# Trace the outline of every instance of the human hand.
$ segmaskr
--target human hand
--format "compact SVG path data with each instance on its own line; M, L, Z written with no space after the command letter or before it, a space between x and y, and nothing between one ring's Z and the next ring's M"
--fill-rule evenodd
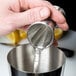
M60 28L66 31L68 28L68 23L67 25L66 20L62 14L54 8L52 4L47 1L43 0L0 0L0 36L5 35L17 29L21 28L25 28L30 24L36 21L40 21L48 18L49 17L55 21Z

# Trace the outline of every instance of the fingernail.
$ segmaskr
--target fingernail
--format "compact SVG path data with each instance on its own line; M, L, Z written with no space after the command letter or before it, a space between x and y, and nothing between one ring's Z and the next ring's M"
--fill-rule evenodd
M45 18L50 16L50 12L48 8L43 8L40 10L40 14L42 18Z

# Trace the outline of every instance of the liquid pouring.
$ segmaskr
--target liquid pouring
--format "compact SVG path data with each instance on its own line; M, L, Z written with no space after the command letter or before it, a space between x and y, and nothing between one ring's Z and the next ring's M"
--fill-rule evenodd
M52 44L54 40L53 26L56 24L51 20L45 20L47 21L37 22L33 23L29 28L27 33L28 39L30 43L34 48L35 49L34 56L34 66L33 64L34 68L33 66L33 72L36 73L38 72L38 68L40 61L41 50L42 52L43 50L43 49L51 45L52 45Z

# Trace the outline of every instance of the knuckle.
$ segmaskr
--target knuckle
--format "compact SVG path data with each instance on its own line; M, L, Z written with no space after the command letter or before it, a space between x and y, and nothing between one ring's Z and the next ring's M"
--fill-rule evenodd
M11 20L11 19L7 21L6 26L7 24L7 29L10 31L12 31L16 29L17 27L13 20Z
M33 9L35 10L31 10L28 14L28 17L27 17L31 24L32 23L36 21L40 20L40 15L38 10L37 9Z

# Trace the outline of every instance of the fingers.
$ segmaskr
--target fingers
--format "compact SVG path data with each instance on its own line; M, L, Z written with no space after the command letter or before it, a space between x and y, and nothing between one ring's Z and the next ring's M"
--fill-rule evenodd
M58 24L57 24L62 30L67 31L69 28L67 22L65 21L64 23Z
M40 21L49 17L50 13L49 9L46 7L35 7L37 8L33 8L26 11L25 12L17 13L14 14L8 18L9 20L8 21L12 20L11 21L11 23L12 25L16 25L17 28L21 27L25 25L28 25L36 21Z
M24 25L26 26L19 27L18 30L22 30L27 31L29 26L30 25Z
M46 7L35 7L37 8L33 8L28 10L24 12L16 13L11 14L6 17L5 17L2 19L0 19L1 20L0 23L1 24L0 29L0 36L5 35L17 29L21 28L21 27L25 29L26 27L27 29L27 24L28 25L36 21L40 21L45 19L49 17L50 13L49 9ZM25 26L25 25L26 25L26 26Z
M30 8L38 7L41 6L45 6L49 8L52 13L50 16L50 18L54 20L60 28L61 28L65 31L69 29L67 28L69 28L65 18L60 12L56 9L55 8L52 4L47 1L40 0L36 0L32 1L33 0L28 0Z
M53 44L56 48L58 46L58 42L55 40L54 40Z
M69 28L65 18L62 13L57 10L53 7L51 8L52 10L52 16L51 17L57 24L62 30L67 31Z

